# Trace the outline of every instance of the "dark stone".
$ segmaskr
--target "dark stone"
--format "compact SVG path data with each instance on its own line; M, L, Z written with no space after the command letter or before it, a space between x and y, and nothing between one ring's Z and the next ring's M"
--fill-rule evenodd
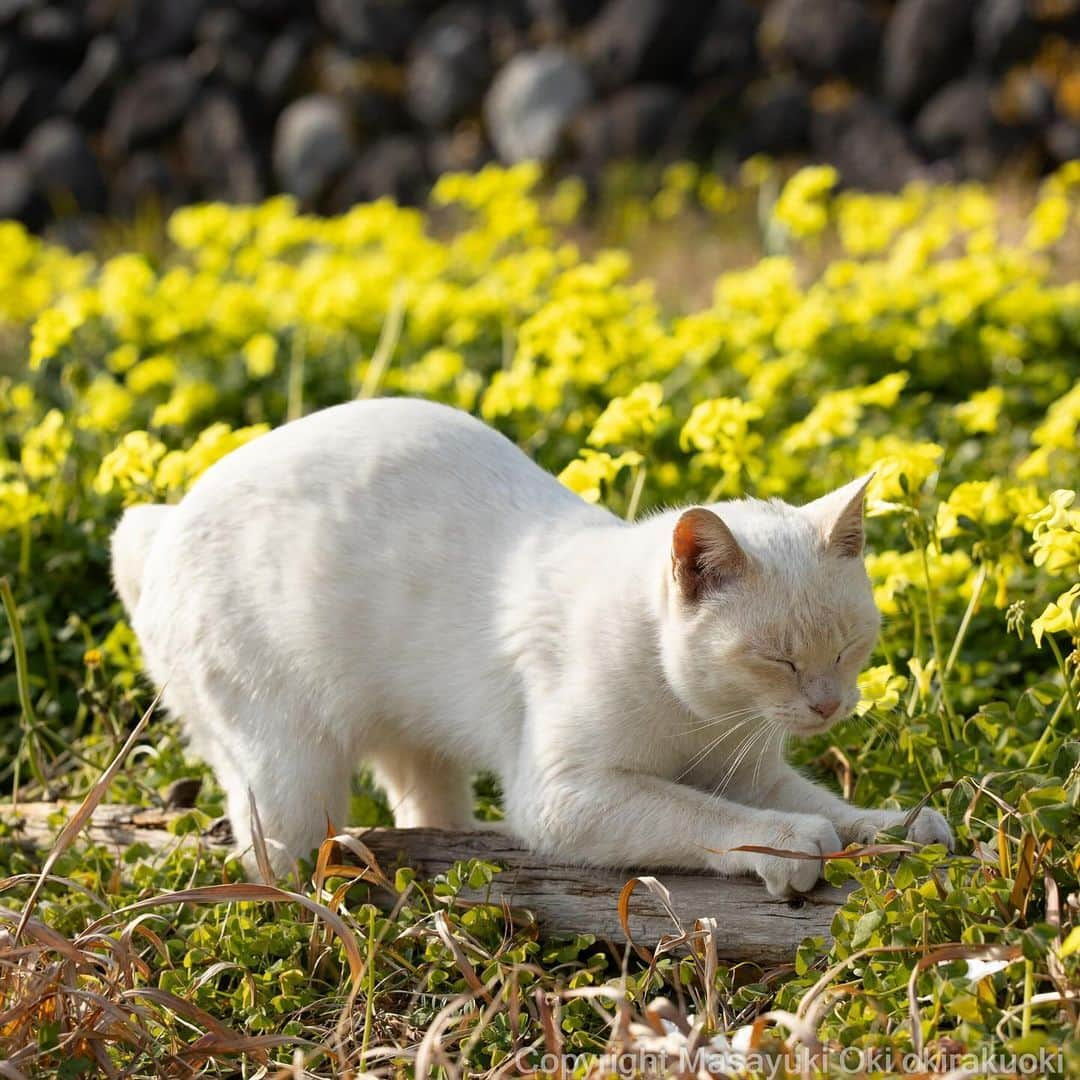
M833 108L814 111L811 123L811 142L815 156L836 166L845 185L868 190L896 190L908 182L925 174L922 163L914 151L905 132L896 120L883 106L863 95L856 95L848 101Z
M136 65L188 52L193 42L195 28L204 7L205 0L126 0L120 7L116 22L117 30L127 53Z
M337 49L325 47L317 50L314 57L315 82L320 90L344 103L358 129L368 136L392 133L408 126L408 118L403 97L404 73L397 64L378 58L365 59L352 56Z
M1028 0L984 0L974 14L975 43L975 55L979 62L996 70L1000 70L1029 58L1037 51L1041 36L1040 28L1030 14Z
M1055 115L1054 89L1042 74L1030 69L1016 68L1008 73L993 93L993 109L998 119L1007 126L1040 129L1052 121Z
M407 48L418 32L426 16L434 7L434 3L417 0L319 0L318 7L320 18L334 41L357 54L374 54L397 60L403 59Z
M864 81L872 77L876 69L881 33L880 23L860 0L772 0L762 20L760 38L764 52L778 63L789 65L813 79L843 77L856 81Z
M36 67L30 68L20 68L10 72L0 88L0 145L15 146L20 145L34 128L58 111L58 101L62 88L62 74L51 67Z
M66 118L55 118L44 123L33 132L25 145L24 156L38 187L45 195L56 216L63 216L77 210L99 214L105 210L105 185L99 164L86 138L74 122Z
M137 72L123 87L112 105L106 123L106 140L112 154L124 154L135 148L153 144L174 133L180 126L197 92L198 80L188 64L182 60L166 60Z
M255 88L260 97L272 108L278 108L296 88L303 63L311 44L311 32L307 27L297 24L280 33L273 38L260 63L255 79Z
M232 0L233 5L239 10L256 18L270 26L279 26L293 19L301 18L310 20L314 18L314 0Z
M341 213L356 204L388 196L400 205L417 205L425 198L431 182L423 144L418 138L403 135L383 137L366 148L335 187L329 205L330 212Z
M477 127L467 126L452 133L433 135L428 144L428 159L431 172L435 177L447 172L476 172L493 159L493 151Z
M757 36L760 22L758 10L744 0L717 0L710 20L699 43L694 50L689 72L694 80L718 77L724 80L732 90L740 89L758 71L759 63Z
M202 779L198 777L182 777L170 783L163 794L164 809L171 810L189 809L195 806L202 787Z
M235 9L208 10L200 19L196 31L197 46L192 58L194 63L205 76L244 89L253 85L271 39L268 31L259 23Z
M904 116L910 115L938 89L958 73L966 69L973 45L972 17L975 0L899 0L887 25L882 49L882 80L887 101Z
M123 62L120 45L114 36L98 36L91 40L82 63L65 85L59 97L58 104L61 110L87 125L98 127L104 120L113 94L119 83L123 67Z
M484 8L474 3L450 4L436 13L423 26L411 50L406 71L406 99L410 113L426 128L440 129L450 126L477 107L491 75L488 32Z
M915 133L921 147L930 158L940 158L958 153L967 145L987 138L993 123L991 108L991 87L986 77L975 75L949 84L937 92L921 110L915 123Z
M5 28L17 19L36 4L36 0L0 0L0 28Z
M747 106L745 119L737 136L738 155L743 158L758 153L779 156L803 152L809 147L811 120L811 102L809 87L797 78L781 76L750 87L747 92Z
M529 24L534 25L547 39L560 36L569 30L583 26L594 18L603 8L605 0L524 0L524 14Z
M162 154L153 150L134 152L113 175L109 190L111 214L123 218L132 218L147 211L164 214L188 200L189 193L181 183L174 169Z
M668 86L644 84L625 89L585 110L573 123L571 134L574 145L587 169L591 171L610 161L646 156L666 156L680 151L682 139L674 139L682 98L678 91Z
M589 81L580 64L566 51L552 47L521 54L515 57L498 72L486 96L484 110L488 134L501 160L511 163L528 159L547 160L555 156L561 145L567 125L591 97Z
M1050 125L1045 134L1046 147L1052 161L1056 164L1062 164L1068 161L1080 158L1080 123L1065 119L1059 119Z
M235 96L222 88L204 93L189 114L183 129L183 143L186 161L201 197L240 203L257 202L267 193L254 141L246 125L243 111Z
M20 221L31 229L39 229L45 221L46 204L34 181L30 168L16 153L0 154L0 220L11 219Z
M85 27L78 11L56 6L49 6L26 12L19 21L19 36L34 55L58 62L77 62L81 59L86 43Z
M715 0L616 0L609 0L604 9L586 31L585 53L591 75L598 86L609 89L647 80L686 81L691 73L691 59L704 40L714 12Z
M310 204L322 197L344 172L355 157L355 145L348 115L340 101L323 95L312 95L295 100L282 112L275 129L273 151L274 170L281 189Z

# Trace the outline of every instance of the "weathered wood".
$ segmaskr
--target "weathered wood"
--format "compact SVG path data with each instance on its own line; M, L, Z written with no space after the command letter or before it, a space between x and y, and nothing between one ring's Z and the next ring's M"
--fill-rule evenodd
M799 943L810 934L828 937L833 915L845 892L823 885L793 902L772 898L757 881L658 869L620 871L554 864L524 849L497 831L456 832L431 829L375 829L348 829L372 851L386 871L408 865L427 878L444 871L455 861L478 858L505 866L488 891L462 893L468 899L483 899L532 912L547 934L589 934L619 942L625 941L618 913L618 899L625 882L639 874L653 875L669 890L672 909L686 931L701 917L716 919L715 938L719 955L726 960L749 960L764 965L790 962ZM222 837L211 834L182 839L165 830L179 813L117 805L101 805L83 832L94 842L122 847L141 842L156 849L193 839L210 847L222 847ZM10 807L0 808L0 819L17 826L16 839L31 847L47 849L59 830L57 814L66 818L75 804L31 803L19 805L16 818ZM658 898L640 884L629 901L629 925L634 942L650 946L678 930Z

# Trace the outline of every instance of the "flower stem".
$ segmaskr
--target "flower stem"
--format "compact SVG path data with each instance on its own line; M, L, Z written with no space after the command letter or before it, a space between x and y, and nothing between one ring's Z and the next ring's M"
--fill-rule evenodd
M634 521L638 511L641 498L643 492L646 474L646 466L643 462L637 466L633 485L626 514L626 520L630 522Z
M926 543L921 543L920 547L927 599L927 610L931 640L936 663L943 710L942 729L946 747L951 749L953 742L953 723L955 716L948 689L948 684L944 669L943 658L939 629L937 624L935 594L931 579Z

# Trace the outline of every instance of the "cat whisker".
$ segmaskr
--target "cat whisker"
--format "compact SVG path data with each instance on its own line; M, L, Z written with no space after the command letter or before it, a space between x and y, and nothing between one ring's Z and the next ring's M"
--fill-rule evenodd
M754 714L743 719L729 729L722 732L708 743L705 747L698 751L675 779L675 783L682 779L690 772L705 761L711 753L715 751L723 741L742 728L760 718L760 714ZM746 739L739 743L739 748L745 743Z
M707 729L757 712L756 706L737 710L712 718L694 726L670 733L668 737L684 736L702 731Z

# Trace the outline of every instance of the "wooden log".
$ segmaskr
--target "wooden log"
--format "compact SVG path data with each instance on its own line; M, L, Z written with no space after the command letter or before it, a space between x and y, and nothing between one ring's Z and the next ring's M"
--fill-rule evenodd
M618 911L619 896L628 879L645 874L657 878L670 894L670 907L684 930L692 930L697 919L714 918L718 956L729 961L752 961L765 966L792 962L798 943L811 934L828 937L832 918L846 892L821 884L811 893L793 900L772 899L758 881L652 868L623 871L555 864L526 850L498 831L370 828L348 830L372 851L385 871L408 865L427 878L445 871L456 861L477 858L505 867L487 890L462 892L464 899L482 900L532 912L546 935L589 934L616 942L626 941ZM181 812L103 804L96 809L83 834L95 843L122 848L139 842L156 849L194 840L216 849L225 845L228 835L221 831L180 838L166 830ZM16 826L15 839L33 849L48 849L77 803L25 803L14 812L11 807L0 807L0 820ZM628 923L633 942L650 947L679 930L660 898L644 884L639 884L629 901Z

